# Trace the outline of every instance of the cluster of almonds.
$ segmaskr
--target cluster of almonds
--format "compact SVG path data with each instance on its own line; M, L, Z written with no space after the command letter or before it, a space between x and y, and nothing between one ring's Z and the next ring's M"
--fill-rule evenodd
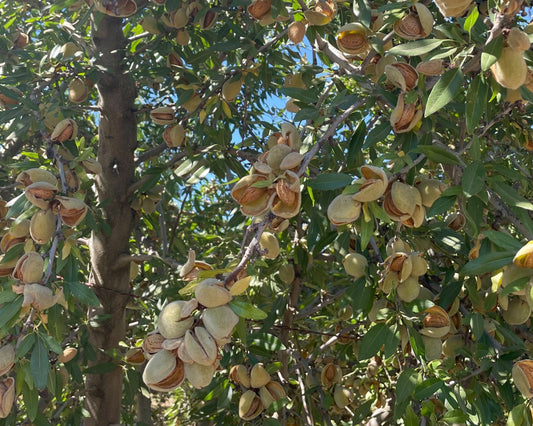
M239 415L243 420L248 421L252 420L260 415L262 411L269 408L273 403L282 399L286 398L286 392L280 383L272 380L270 375L261 362L257 363L250 370L243 364L236 365L231 368L229 375L234 382L241 385L247 389L241 396L239 402Z
M58 302L63 302L62 291L54 295L50 288L40 283L43 277L44 263L42 256L35 250L35 245L44 245L51 241L55 234L60 220L64 224L70 227L75 227L83 220L88 210L87 205L81 200L77 198L59 195L58 181L57 177L45 169L33 168L22 172L16 177L16 182L24 187L26 199L38 208L30 220L26 219L7 224L9 228L0 241L0 248L4 254L2 259L6 256L9 250L18 245L23 245L25 253L18 257L0 263L0 276L10 275L19 282L13 285L13 292L24 295L23 307L30 305L40 310L46 309ZM77 127L74 121L70 119L66 119L59 122L50 138L55 142L61 143L76 136ZM76 191L79 185L77 176L73 170L67 169L67 182ZM93 160L87 162L87 166L97 172L99 164Z
M238 317L228 304L234 296L242 294L249 285L250 277L245 277L235 282L229 289L225 287L223 282L214 278L208 278L201 281L195 286L195 297L187 301L179 300L168 303L161 311L157 321L156 330L147 335L141 347L131 349L126 355L126 361L132 364L141 364L148 359L143 375L143 381L150 388L157 391L170 391L176 389L186 378L194 388L202 388L210 384L213 376L219 365L220 356L219 348L230 341L230 337L238 321ZM190 250L188 262L180 270L180 276L186 280L196 280L199 271L213 269L208 263L196 261L194 251Z
M186 140L185 129L181 124L175 122L175 110L171 107L159 107L154 109L150 113L150 117L154 123L167 126L163 133L163 138L168 147L173 148L179 147L185 144Z
M505 41L503 49L499 58L491 67L492 74L496 81L502 86L508 89L516 90L521 86L525 84L528 77L528 68L523 55L525 51L529 50L530 42L528 34L516 27L512 27L508 32L505 32Z
M236 202L240 204L242 213L247 216L260 216L270 211L276 216L287 219L293 217L298 214L301 203L300 180L296 172L303 158L299 151L301 146L301 139L295 126L289 123L284 123L281 127L281 132L277 132L271 135L268 140L269 150L260 155L258 159L253 165L249 175L242 178L236 183L231 191L231 195Z
M403 302L410 302L416 299L419 295L421 286L418 281L418 277L423 275L427 272L428 266L421 253L412 251L409 245L400 239L396 239L387 244L388 256L383 263L384 268L382 278L379 282L379 287L385 294L389 294L394 288L398 296Z
M525 324L531 316L533 309L533 302L530 296L530 292L533 286L533 242L530 242L525 245L516 253L512 264L508 265L491 277L492 287L492 292L498 292L498 301L499 305L502 310L502 317L508 324L515 325ZM527 283L519 290L502 293L508 285L521 279L526 279Z
M414 186L398 181L389 181L385 172L379 167L364 165L361 169L362 179L357 180L346 192L336 197L328 207L327 214L331 223L338 226L350 223L359 218L364 203L375 201L383 196L383 208L392 220L400 222L409 227L420 227L425 219L425 208L429 208L442 193L446 187L439 181L422 177L417 179ZM356 192L352 193L352 188L357 188Z
M15 379L12 377L8 377L0 379L0 418L6 418L9 414L13 405L15 397ZM15 360L15 349L11 342L0 347L0 376L8 374L13 368Z
M333 398L336 408L340 410L343 410L351 404L354 399L354 393L350 388L341 384L343 377L343 373L340 366L333 362L329 362L322 368L321 375L321 383L324 389L333 390Z

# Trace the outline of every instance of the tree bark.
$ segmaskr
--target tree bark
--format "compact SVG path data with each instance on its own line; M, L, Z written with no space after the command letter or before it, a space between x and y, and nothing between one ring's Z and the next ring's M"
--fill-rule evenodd
M134 181L134 151L137 145L134 106L136 91L134 82L123 66L127 41L123 36L121 19L101 15L93 33L93 41L97 54L96 63L101 70L97 84L100 109L98 159L102 166L103 171L96 179L97 192L104 220L108 227L93 232L90 245L91 265L91 282L102 306L93 310L91 316L108 314L109 318L90 326L90 341L98 353L93 365L114 360L111 353L125 337L125 308L129 298L129 264L120 264L119 257L129 253L129 240L134 222L134 216L128 200L123 200L128 188ZM88 374L86 381L86 405L91 417L84 422L85 426L107 425L120 423L123 376L119 366L107 374Z

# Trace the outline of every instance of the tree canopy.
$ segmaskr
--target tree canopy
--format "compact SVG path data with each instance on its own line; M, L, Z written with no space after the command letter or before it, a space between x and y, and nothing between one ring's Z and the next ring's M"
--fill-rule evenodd
M532 425L533 337L531 326L533 299L533 129L533 60L529 0L391 2L383 0L196 0L13 0L0 3L0 424L70 425L235 424L244 421L266 425L487 424Z

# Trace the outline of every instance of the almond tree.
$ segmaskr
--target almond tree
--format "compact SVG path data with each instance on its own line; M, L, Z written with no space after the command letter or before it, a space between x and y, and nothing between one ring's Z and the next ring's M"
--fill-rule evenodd
M531 424L533 336L530 331L533 222L531 159L532 87L529 0L399 2L356 0L352 2L316 1L68 0L48 1L0 1L0 152L0 251L0 417L4 424L163 424L169 422L288 424Z

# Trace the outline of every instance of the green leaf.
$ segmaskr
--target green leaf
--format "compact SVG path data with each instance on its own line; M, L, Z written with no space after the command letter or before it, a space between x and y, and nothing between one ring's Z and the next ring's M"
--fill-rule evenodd
M530 277L528 276L529 277L525 277L519 278L513 281L504 287L499 294L502 297L511 293L523 290L527 285L529 283Z
M5 263L9 262L18 258L23 254L24 250L24 244L17 244L13 246L12 246L2 258L0 263Z
M427 214L428 218L437 214L442 214L448 211L456 202L456 197L442 197L442 196L436 200L430 208Z
M474 7L470 12L465 20L464 24L464 28L470 35L472 29L476 22L479 16L478 8Z
M249 336L252 340L251 345L263 348L270 352L273 352L286 349L285 346L278 337L272 334L268 333L255 333Z
M525 198L518 193L514 188L507 184L497 180L492 179L490 183L493 188L505 203L507 203L509 206L518 207L526 210L533 211L533 204Z
M460 272L463 275L481 275L488 272L492 272L512 262L516 251L508 251L491 252L487 254L484 254L477 258L470 261L464 265Z
M116 369L117 367L116 363L110 362L106 362L104 363L100 363L89 367L83 370L84 375L85 374L105 374L110 372Z
M469 416L461 410L459 409L453 409L455 410L450 410L446 412L443 418L448 424L453 424L464 423L468 421L469 420Z
M46 334L42 336L42 337L48 348L50 350L56 353L56 354L60 354L63 352L63 348L62 348L60 343L55 340L52 336Z
M379 323L370 328L361 340L358 358L360 360L369 359L377 353L385 343L386 349L389 349L395 341L398 342L398 338L395 332L384 323Z
M326 173L318 175L315 179L308 181L308 185L313 189L318 190L334 190L339 188L343 188L352 182L352 176L342 173Z
M413 397L417 400L423 400L429 397L439 390L444 386L445 386L445 382L435 377L431 377L416 386Z
M26 412L30 421L34 421L37 415L38 411L39 392L36 388L30 389L26 383L23 384L22 391L24 405L26 408Z
M31 333L24 336L25 337L21 340L19 345L17 349L16 355L17 359L19 359L23 357L31 350L35 343L35 334Z
M469 86L466 98L466 127L468 133L472 134L478 125L483 114L487 109L487 100L489 87L483 82L481 73L480 75L476 76Z
M21 295L18 295L12 302L5 304L0 307L0 327L6 326L19 312L22 304L23 298Z
M481 68L483 72L489 69L491 65L495 63L501 55L503 48L504 39L501 35L491 40L491 42L484 47L484 50L481 55Z
M4 219L10 219L10 218L19 216L26 208L27 202L29 205L29 202L23 193L11 200L5 205L10 208L9 209Z
M531 424L531 413L528 406L527 408L527 403L523 403L516 406L510 411L507 419L506 426L527 426Z
M391 132L392 128L388 120L376 124L368 134L364 143L363 148L366 149L372 147L375 143L383 141Z
M469 322L473 334L476 339L477 340L481 339L482 336L484 332L484 322L483 317L480 313L476 312L470 315Z
M387 52L395 55L418 56L423 55L439 47L442 43L448 41L452 41L447 39L423 39L395 46L388 50Z
M405 426L419 426L420 422L418 417L417 415L414 411L411 405L408 405L406 411L404 421L405 422Z
M463 172L462 181L462 186L463 192L467 197L471 197L481 191L485 186L485 171L483 163L481 161L477 161L472 163L465 168Z
M361 246L362 248L366 248L369 242L372 237L374 230L374 219L371 213L367 207L363 205L363 208L368 210L363 216L362 220L360 221L361 229L360 228Z
M483 213L485 206L483 202L478 196L474 196L466 201L466 208L464 209L466 214L466 218L468 222L469 228L473 231L474 235L478 234L480 225L483 221Z
M365 26L370 28L371 19L371 15L372 15L370 6L366 0L353 0L353 6L352 8L354 16L357 20L359 22Z
M46 386L48 378L49 363L48 354L45 344L41 338L37 337L35 345L32 352L30 363L30 370L35 388L42 389Z
M89 286L83 284L78 281L65 281L65 283L68 287L68 289L72 292L73 296L81 302L90 306L99 306L100 303L93 291Z
M518 251L522 247L522 243L518 240L510 235L502 231L488 230L484 230L482 233L492 242L501 248L505 249Z
M415 369L409 368L402 372L398 378L396 386L396 399L394 409L394 419L397 420L403 416L408 405L410 401L412 392L413 392L417 384L417 377L418 375Z
M250 303L243 301L237 300L233 300L229 302L231 308L235 313L241 317L248 319L257 320L262 320L267 318L267 314L263 311Z
M462 87L463 75L460 66L447 71L440 78L433 88L426 102L425 117L427 117L444 107L457 95Z
M451 151L439 146L435 145L418 145L418 147L412 151L417 152L423 153L426 157L432 161L444 164L460 165L460 161L457 155Z
M366 124L364 120L361 120L357 126L353 135L350 141L347 154L347 163L352 164L355 160L358 154L361 152L366 134Z
M311 104L313 104L317 102L320 96L320 92L316 90L312 90L293 87L285 87L280 89L281 93L289 97Z

